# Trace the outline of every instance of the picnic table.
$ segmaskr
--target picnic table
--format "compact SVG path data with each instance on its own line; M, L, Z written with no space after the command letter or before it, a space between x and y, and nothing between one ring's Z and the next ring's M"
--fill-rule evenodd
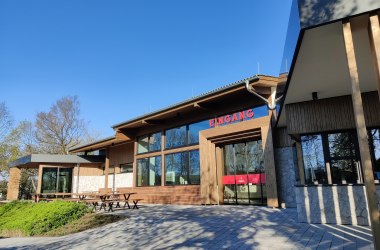
M113 207L115 204L115 208L121 208L121 203L124 202L123 208L131 209L129 202L132 201L133 205L132 209L138 209L138 202L143 199L130 199L131 195L137 194L134 192L126 192L115 191L111 192L104 193L96 192L71 193L39 193L35 194L35 203L43 200L50 201L56 199L67 201L84 202L92 205L94 210L96 210L96 207L100 205L99 211L104 208L105 212L108 204L108 212L113 211Z
M134 199L130 199L131 195L137 194L134 192L121 192L115 191L115 192L104 194L99 194L98 196L99 198L102 202L100 209L101 210L103 207L105 211L106 209L107 204L109 208L108 211L113 211L113 205L116 204L114 208L121 208L121 207L120 203L124 202L123 208L125 208L128 206L129 209L131 209L129 202L132 200L133 204L134 204L132 208L133 209L138 209L138 202L142 200L143 199Z

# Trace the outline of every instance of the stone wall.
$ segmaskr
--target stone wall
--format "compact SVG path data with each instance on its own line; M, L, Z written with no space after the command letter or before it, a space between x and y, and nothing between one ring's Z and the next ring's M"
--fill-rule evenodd
M7 200L16 200L18 199L19 191L19 186L21 175L21 169L17 168L18 167L14 167L9 169L9 178L7 190Z
M115 176L115 189L122 187L132 187L133 185L133 173L118 173L120 174L110 175L109 176L108 187L111 188L112 188L114 187L113 182Z
M284 204L287 208L295 207L297 206L296 201L295 193L296 177L295 169L297 169L296 158L294 150L296 150L292 147L284 147L275 149L275 158L276 170L278 182L279 196L280 200L280 204Z
M319 223L345 224L360 225L369 225L368 213L368 209L366 201L365 187L361 185L349 186L311 186L307 187L305 186L295 187L298 217L298 222ZM377 195L379 203L379 210L380 208L380 186L377 186Z
M92 192L99 191L99 188L104 188L105 182L105 177L106 176L103 175L99 176L79 176L79 188L77 189L78 178L77 176L73 176L73 182L72 187L73 185L72 191L81 193L82 192L86 192L90 191Z
M100 187L101 188L104 188L105 182L105 177L106 176L103 175L99 176L79 176L79 185L78 192L94 191L98 191ZM119 187L132 187L133 181L133 173L123 173L119 174L115 174L115 190ZM108 186L109 188L113 188L113 183L114 177L113 173L108 176ZM73 192L77 192L77 176L73 176Z

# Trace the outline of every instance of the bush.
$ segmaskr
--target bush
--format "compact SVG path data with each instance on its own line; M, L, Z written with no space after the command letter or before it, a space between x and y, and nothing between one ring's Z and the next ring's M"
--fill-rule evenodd
M42 234L62 226L80 218L90 211L84 204L71 202L57 201L46 203L35 203L18 201L14 201L0 207L0 235L10 234L8 232L20 232L26 236L30 236Z

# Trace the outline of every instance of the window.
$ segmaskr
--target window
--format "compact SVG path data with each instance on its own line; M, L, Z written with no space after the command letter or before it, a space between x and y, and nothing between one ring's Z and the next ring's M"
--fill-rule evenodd
M187 145L187 126L183 126L175 128L167 130L166 129L165 136L166 143L165 146L167 148L174 148L183 146Z
M369 140L371 152L372 162L373 167L374 175L375 180L380 180L380 129L373 129L369 130Z
M305 182L309 184L320 183L328 183L327 179L326 168L324 158L323 148L322 141L322 135L309 135L307 136L302 136L301 139L302 146L305 175Z
M361 172L359 160L358 144L356 134L353 130L348 132L344 132L310 135L306 135L301 137L305 175L305 182L308 184L327 184L329 179L331 179L331 184L336 184L361 183ZM328 176L327 171L327 167L329 167L331 175Z
M133 163L126 163L124 164L120 164L120 173L133 173Z
M360 182L358 175L359 169L359 159L358 154L356 151L356 137L353 133L346 132L340 133L328 134L328 147L330 162L331 169L332 183L336 184L356 183Z
M198 149L193 151L190 151L172 154L165 155L165 185L192 185L200 183L200 172L199 153Z
M210 128L209 121L203 121L195 123L189 125L188 132L188 144L195 144L199 143L199 132Z
M155 133L139 137L137 140L138 145L137 149L137 153L140 154L149 152L160 151L161 149L161 132L156 132L158 133Z
M145 158L137 160L137 186L160 186L161 184L161 156L157 156L155 157Z
M42 193L70 193L72 184L71 182L72 180L72 169L70 168L43 168L42 181Z

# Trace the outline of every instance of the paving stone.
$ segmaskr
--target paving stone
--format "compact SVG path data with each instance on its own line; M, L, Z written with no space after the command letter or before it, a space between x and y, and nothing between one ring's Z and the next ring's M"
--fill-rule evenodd
M0 239L0 249L139 249L257 249L355 249L373 249L370 227L339 226L315 224L297 223L297 211L293 209L275 210L263 207L237 206L186 206L164 205L144 205L138 210L119 210L114 213L128 216L127 219L108 225L67 236L59 237L50 237L16 238Z

